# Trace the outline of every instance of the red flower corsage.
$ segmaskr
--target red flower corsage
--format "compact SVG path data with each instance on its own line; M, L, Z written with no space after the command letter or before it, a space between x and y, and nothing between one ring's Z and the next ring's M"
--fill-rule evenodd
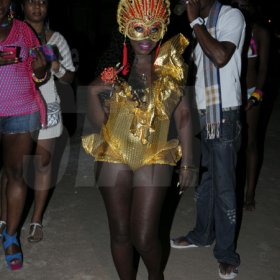
M101 74L101 79L104 83L109 84L113 84L115 83L117 79L117 74L120 72L118 71L113 67L107 67L109 68L105 68Z

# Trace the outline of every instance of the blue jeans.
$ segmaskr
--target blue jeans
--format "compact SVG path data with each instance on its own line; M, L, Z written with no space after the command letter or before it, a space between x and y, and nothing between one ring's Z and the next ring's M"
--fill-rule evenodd
M195 198L196 200L197 214L196 227L186 237L189 242L201 246L212 244L215 239L214 255L218 262L222 262L238 266L240 263L239 256L235 251L236 223L236 196L235 192L236 186L236 175L235 171L237 159L237 153L240 147L241 135L241 129L239 111L224 111L221 127L221 137L213 140L206 139L207 134L205 125L206 121L205 114L201 114L200 121L203 128L201 132L201 151L202 157L201 161L202 177L200 185L196 189Z
M39 111L34 113L16 116L0 116L0 134L15 134L20 133L33 132L40 129L41 125L40 124L40 113Z

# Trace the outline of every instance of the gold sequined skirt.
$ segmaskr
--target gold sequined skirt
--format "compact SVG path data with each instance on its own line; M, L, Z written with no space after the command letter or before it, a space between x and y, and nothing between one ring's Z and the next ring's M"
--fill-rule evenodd
M159 164L164 164L168 165L175 166L180 159L182 155L181 148L177 139L169 140L166 144L155 151L152 154L151 151L146 144L143 148L137 151L137 147L131 147L131 151L126 151L122 152L118 147L111 142L106 140L106 133L105 137L99 134L91 134L86 136L82 137L82 145L85 151L89 154L94 157L96 161L126 164L134 171L146 165Z

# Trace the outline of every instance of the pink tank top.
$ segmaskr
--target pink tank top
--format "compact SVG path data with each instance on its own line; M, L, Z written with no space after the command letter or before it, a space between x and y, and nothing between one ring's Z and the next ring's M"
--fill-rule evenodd
M251 40L250 38L250 43L248 49L247 57L250 58L256 57L258 56L257 49L257 45L252 32Z
M4 46L16 46L20 48L20 56L21 62L15 64L0 66L0 116L15 116L29 114L40 111L42 125L45 123L45 115L46 111L45 106L32 78L32 58L29 54L29 49L39 45L39 42L35 34L27 24L21 21L14 19L13 21L13 25L8 36L4 41L0 41L0 51L2 51Z

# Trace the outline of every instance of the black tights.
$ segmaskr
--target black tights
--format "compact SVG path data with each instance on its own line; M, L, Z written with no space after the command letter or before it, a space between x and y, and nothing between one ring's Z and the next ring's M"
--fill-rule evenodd
M98 163L97 176L97 182L104 200L109 222L111 242L111 249L114 262L121 280L136 280L136 269L134 265L134 248L139 253L147 269L149 280L164 280L161 263L162 257L161 247L159 239L159 224L160 216L166 192L171 180L172 168L166 165L151 165L140 168L133 173L126 165L109 163Z

